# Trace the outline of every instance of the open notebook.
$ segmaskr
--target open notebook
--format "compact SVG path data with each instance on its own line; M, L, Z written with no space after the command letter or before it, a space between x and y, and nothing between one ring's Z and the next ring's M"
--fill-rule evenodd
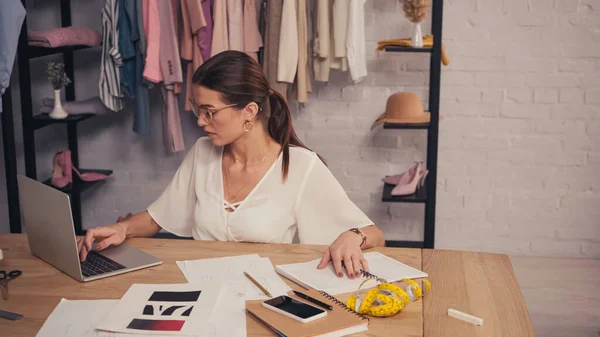
M344 304L332 296L326 293L312 289L303 292L309 296L331 305L334 310L327 310L327 316L307 323L302 323L266 308L261 305L261 300L246 301L246 309L252 313L248 317L255 315L259 317L263 325L267 325L278 330L283 335L287 337L305 337L310 336L329 337L344 336L361 332L368 330L368 318L346 308ZM290 292L288 296L314 306L314 304L310 303Z
M378 252L369 252L364 254L368 262L370 273L363 273L363 278L350 279L345 276L341 278L337 277L332 262L325 268L321 270L317 269L320 259L302 263L289 264L276 266L276 271L285 277L308 289L312 288L324 291L329 294L336 295L356 291L365 278L370 277L379 277L391 282L399 281L404 278L414 279L428 277L426 273L402 263L385 255ZM377 283L367 283L363 288L369 288Z

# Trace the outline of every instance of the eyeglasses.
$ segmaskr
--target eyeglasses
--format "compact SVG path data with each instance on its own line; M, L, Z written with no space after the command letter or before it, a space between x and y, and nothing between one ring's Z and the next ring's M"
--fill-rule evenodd
M207 107L199 107L190 99L189 99L192 107L192 111L196 117L196 118L200 118L201 117L208 123L212 123L214 114L220 111L230 107L236 106L237 104L226 105L226 106L216 109L217 108Z

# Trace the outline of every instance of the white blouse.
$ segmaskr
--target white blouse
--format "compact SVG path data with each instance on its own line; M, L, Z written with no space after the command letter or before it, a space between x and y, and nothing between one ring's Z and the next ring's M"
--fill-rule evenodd
M236 205L228 205L224 198L222 171L222 161L223 147L216 147L208 137L201 137L190 150L168 186L155 202L150 205L148 211L156 223L164 229L179 236L190 236L198 240L292 243L296 235L300 243L329 245L344 231L354 227L365 227L373 223L349 198L337 180L314 152L298 147L291 147L288 177L285 183L282 178L282 153L246 198ZM235 209L231 213L225 209L229 206Z

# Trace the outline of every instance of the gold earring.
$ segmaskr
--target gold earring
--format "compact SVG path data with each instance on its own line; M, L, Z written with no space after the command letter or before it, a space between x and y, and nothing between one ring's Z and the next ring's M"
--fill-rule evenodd
M247 132L252 130L253 126L253 123L252 123L248 120L243 123L243 130Z

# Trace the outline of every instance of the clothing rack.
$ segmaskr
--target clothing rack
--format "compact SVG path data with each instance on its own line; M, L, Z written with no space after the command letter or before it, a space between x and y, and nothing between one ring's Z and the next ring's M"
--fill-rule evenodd
M386 241L386 246L397 247L434 248L435 224L435 215L437 180L438 143L439 129L439 113L442 41L443 0L432 0L431 29L434 40L432 48L426 47L421 48L405 47L386 47L385 52L401 52L430 54L429 102L428 106L431 117L429 123L423 124L393 123L385 123L383 129L414 129L427 131L427 157L426 164L429 171L424 189L419 189L417 193L409 196L392 196L391 192L394 186L385 185L381 201L383 202L425 203L424 224L424 241L398 241L392 240Z
M23 22L19 39L17 54L20 88L20 96L23 131L25 166L26 176L33 179L37 179L36 151L35 142L35 131L50 125L59 124L66 125L68 148L71 152L71 159L74 166L79 168L78 144L77 125L90 118L95 114L83 114L71 115L64 119L59 120L50 118L47 114L33 115L32 108L32 100L30 60L50 55L62 54L66 74L71 79L71 83L65 87L66 101L75 101L74 51L83 49L92 48L87 46L67 46L55 48L36 47L28 45L27 16ZM69 194L71 204L75 233L80 236L85 233L82 227L81 194L86 190L100 182L85 182L81 180L74 174L72 183L59 190ZM71 0L60 0L61 27L71 26ZM79 169L80 173L94 172L111 175L113 170ZM14 225L14 232L21 232L20 223ZM54 187L51 183L51 177L43 181L46 185ZM21 0L22 4L26 9L26 0ZM13 224L11 220L11 232L13 232Z

